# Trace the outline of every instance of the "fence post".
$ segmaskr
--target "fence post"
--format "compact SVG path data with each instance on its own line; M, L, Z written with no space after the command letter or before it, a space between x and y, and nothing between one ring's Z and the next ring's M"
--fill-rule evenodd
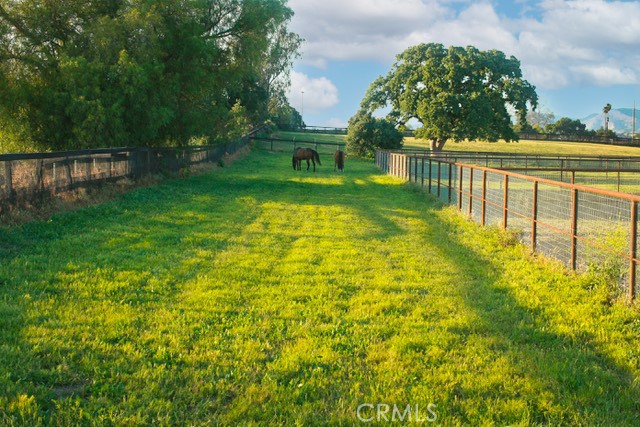
M532 252L536 252L537 240L537 230L538 208L538 181L534 181L533 193L532 212Z
M410 181L410 163L411 157L407 156L408 155L403 155L405 160L403 163L404 165L404 177L402 178L406 179L409 178L408 180Z
M64 163L65 161L65 169L67 176L67 182L66 189L68 190L73 189L73 176L71 172L70 160L69 157L66 157Z
M437 197L440 198L441 192L441 168L442 162L439 161L438 163L437 174Z
M449 163L448 170L448 203L451 204L452 198L452 173L453 167L452 163Z
M482 181L482 194L481 207L482 205L481 212L481 225L484 226L486 225L486 198L487 190L486 186L487 182L487 174L486 170L483 170Z
M432 192L432 160L433 159L429 158L429 164L428 189L429 194L433 193Z
M636 268L637 246L637 204L635 201L631 201L631 218L630 247L630 263L629 286L629 300L630 304L634 299L635 297L636 277Z
M425 159L426 158L422 157L421 162L421 188L424 188L424 179L425 163Z
M458 196L458 208L461 213L462 211L462 198L463 194L462 190L463 184L463 171L464 169L462 165L460 165L458 183L459 181Z
M473 181L474 171L473 167L469 167L470 174L469 172L470 177L469 182L469 203L468 214L471 218L472 214L473 202Z
M507 230L508 224L508 196L509 176L505 174L504 179L504 193L503 214L503 229Z
M574 189L572 191L572 199L571 234L571 266L573 270L577 270L577 243L578 209L578 190Z
M12 177L12 165L11 161L6 161L4 162L5 166L4 170L5 182L5 187L6 193L8 197L11 197L13 192Z
M88 157L85 162L85 180L88 184L91 180L91 175L92 161L91 157Z
M618 164L618 171L617 176L618 180L617 191L620 192L621 180L621 162L619 159Z
M55 161L53 161L52 166L52 187L51 192L52 194L56 194L57 186L57 162Z

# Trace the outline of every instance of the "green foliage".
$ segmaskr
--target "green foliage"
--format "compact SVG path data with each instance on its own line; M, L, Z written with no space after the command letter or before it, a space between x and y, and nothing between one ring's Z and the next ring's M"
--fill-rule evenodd
M402 147L403 139L403 134L388 120L373 117L371 114L364 111L359 111L355 116L350 119L346 141L346 147L348 154L360 157L373 157L376 148L385 149L397 149Z
M547 125L546 129L547 133L550 133L562 135L575 135L582 136L595 135L595 132L586 129L586 124L583 124L580 120L576 120L564 117L555 122Z
M440 44L430 43L411 47L400 54L388 75L373 82L362 102L362 107L369 112L390 106L389 119L401 125L412 119L418 120L423 126L416 130L416 136L431 140L433 149L442 149L447 140L461 141L466 139L495 141L502 139L509 141L518 140L512 125L508 106L515 110L519 123L526 123L526 116L529 105L535 108L537 101L536 89L522 78L519 61L514 57L507 58L502 52L495 50L481 51L473 47L445 47Z
M135 191L106 204L14 228L0 228L0 425L32 426L103 425L359 425L356 410L362 403L435 406L439 425L633 426L637 424L640 366L638 309L610 303L556 264L539 261L497 229L483 229L394 178L380 175L370 162L349 158L348 173L338 175L328 166L313 174L292 174L290 153L258 152L217 172Z
M282 96L288 84L288 71L301 43L300 38L286 29L293 14L284 0L210 0L187 2L126 0L114 2L90 2L75 0L64 2L11 1L1 0L0 5L0 36L5 41L0 47L0 123L3 128L21 129L26 138L44 149L61 149L103 146L185 144L194 137L226 139L239 131L233 126L239 119L234 107L239 104L245 108L243 114L250 123L257 124L266 118L268 101Z
M284 131L291 131L305 127L301 114L287 103L278 104L274 102L270 102L269 109L269 117L277 129Z
M618 136L616 132L610 129L606 130L603 128L601 128L594 132L596 136L610 138L614 139L619 137Z

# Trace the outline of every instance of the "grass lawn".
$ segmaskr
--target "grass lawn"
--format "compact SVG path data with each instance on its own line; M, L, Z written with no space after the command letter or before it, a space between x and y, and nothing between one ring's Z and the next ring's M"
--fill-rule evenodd
M640 423L640 319L637 308L615 301L607 284L596 275L573 276L554 262L534 259L511 237L493 229L482 229L414 188L377 172L372 162L348 159L345 174L335 174L328 158L316 174L292 171L289 153L256 152L227 169L134 191L105 204L0 231L0 425L371 425L360 420L408 422L436 418L436 425L601 425L632 426Z
M521 141L508 143L502 141L494 143L479 141L469 141L457 143L453 142L447 142L444 147L445 150L456 151L489 152L533 154L564 155L617 156L640 156L640 147L629 147L590 143L564 142L552 141L522 140ZM414 138L405 138L404 143L405 148L417 148L421 149L430 148L427 141Z

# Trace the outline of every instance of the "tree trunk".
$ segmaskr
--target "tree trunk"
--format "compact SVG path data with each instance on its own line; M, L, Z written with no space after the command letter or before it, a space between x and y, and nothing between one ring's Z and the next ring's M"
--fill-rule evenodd
M446 142L446 140L438 139L433 137L430 141L430 149L432 153L440 153L443 149L444 146Z

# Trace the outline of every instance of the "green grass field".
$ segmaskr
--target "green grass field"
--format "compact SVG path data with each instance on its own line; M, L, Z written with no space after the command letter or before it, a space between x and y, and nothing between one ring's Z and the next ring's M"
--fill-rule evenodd
M448 142L444 145L444 150L459 151L484 152L515 153L531 154L556 155L623 156L640 156L640 147L629 147L590 143L525 140L520 140L522 141L507 143L503 141L492 143L482 141ZM430 147L427 141L411 138L405 138L404 143L405 148L417 148L424 149Z
M292 171L290 155L259 151L225 169L130 192L111 202L0 231L0 425L128 425L256 425L365 425L410 424L418 419L437 417L435 425L507 425L632 426L640 423L640 319L637 308L614 300L608 285L596 275L574 276L553 262L533 258L513 238L497 230L480 228L412 187L379 173L371 162L347 158L345 174L335 174L327 156L316 174Z

